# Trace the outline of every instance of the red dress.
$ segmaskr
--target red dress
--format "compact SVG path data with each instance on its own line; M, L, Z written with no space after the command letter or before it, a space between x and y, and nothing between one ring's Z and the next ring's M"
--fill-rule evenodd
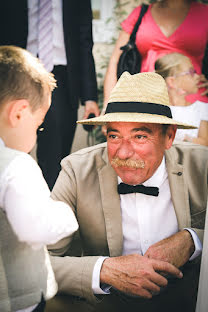
M208 6L197 2L192 2L188 14L184 20L174 32L171 36L167 37L163 34L153 18L151 12L151 4L143 18L136 36L136 41L137 47L142 57L141 72L154 71L154 64L157 59L167 53L176 52L182 53L190 58L198 74L201 74L202 62L206 45L208 41ZM140 13L141 6L137 6L131 13L122 23L122 29L128 33L131 33ZM197 95L191 95L191 102L193 102L197 99L208 103L208 96L201 96L202 88Z

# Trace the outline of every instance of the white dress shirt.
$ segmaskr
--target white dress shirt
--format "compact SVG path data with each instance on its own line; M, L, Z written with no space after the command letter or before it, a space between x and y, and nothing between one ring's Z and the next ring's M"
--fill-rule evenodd
M60 0L52 0L53 18L52 16L53 30L53 65L66 65L67 63L64 40L63 24L62 1ZM35 56L37 56L38 52L38 0L28 0L28 29L27 50L29 51Z
M28 243L33 249L38 249L46 245L55 243L64 237L69 236L78 229L78 224L73 212L69 206L62 202L54 200L50 198L50 191L44 179L41 171L35 160L29 155L23 152L21 155L14 158L0 176L0 206L5 212L14 232L20 241ZM17 311L18 312L29 312L33 310L35 306L26 309ZM4 143L0 137L0 148L4 148Z
M123 250L122 254L125 255L135 253L143 255L151 245L178 232L178 224L175 212L171 198L170 188L168 178L165 162L165 158L163 158L162 162L152 177L142 184L146 186L155 186L159 187L159 195L158 197L137 193L121 195L120 194L122 219L123 239ZM94 268L93 275L92 288L95 294L104 294L109 293L109 287L105 289L105 293L100 287L100 270L103 262L106 257L100 257L96 263ZM188 229L192 236L195 244L195 251L189 260L192 260L198 256L202 249L201 243L196 233L192 229ZM119 176L118 178L118 183L122 182Z

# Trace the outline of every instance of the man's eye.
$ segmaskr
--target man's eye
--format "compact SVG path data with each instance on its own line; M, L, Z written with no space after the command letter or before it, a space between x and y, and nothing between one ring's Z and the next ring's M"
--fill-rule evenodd
M148 137L144 135L136 135L135 138L137 139L141 139L139 140L143 139L146 139Z
M110 134L107 136L111 139L115 139L118 138L117 135L111 134Z

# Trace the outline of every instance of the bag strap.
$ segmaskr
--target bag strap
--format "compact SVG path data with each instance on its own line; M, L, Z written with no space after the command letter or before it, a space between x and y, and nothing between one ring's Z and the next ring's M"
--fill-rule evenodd
M130 39L129 41L134 42L135 42L137 30L138 30L139 26L141 23L142 19L146 12L148 8L148 5L144 4L142 4L140 14L138 19L131 34Z

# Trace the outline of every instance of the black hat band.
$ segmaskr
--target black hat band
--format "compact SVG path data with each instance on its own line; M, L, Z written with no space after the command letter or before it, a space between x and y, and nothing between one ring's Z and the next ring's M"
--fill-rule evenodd
M108 105L106 109L105 114L112 113L126 112L133 113L140 113L153 114L165 116L172 119L172 115L171 110L168 106L160 104L151 103L145 102L110 102L112 103L108 103Z

